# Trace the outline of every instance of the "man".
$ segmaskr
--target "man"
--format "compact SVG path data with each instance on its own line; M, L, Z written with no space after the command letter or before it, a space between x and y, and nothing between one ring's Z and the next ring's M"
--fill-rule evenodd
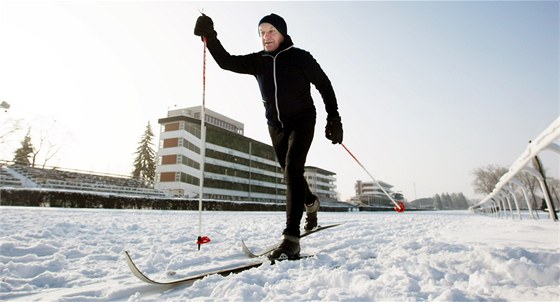
M301 220L305 208L306 220L304 228L307 232L317 226L317 214L320 204L318 198L311 193L304 177L304 168L307 155L313 139L316 119L316 110L311 96L310 83L314 85L321 94L328 116L325 131L326 136L333 144L342 143L343 133L336 97L330 81L322 69L309 52L296 48L287 32L287 25L283 18L275 14L268 15L259 20L258 29L263 47L262 51L245 55L230 55L219 41L211 18L203 14L197 19L194 34L207 39L207 47L218 65L223 69L255 76L261 92L270 135L277 159L284 173L285 182L287 186L286 199L286 227L283 232L282 240L277 249L268 256L272 259L284 258L293 259L299 258L300 248L299 241Z

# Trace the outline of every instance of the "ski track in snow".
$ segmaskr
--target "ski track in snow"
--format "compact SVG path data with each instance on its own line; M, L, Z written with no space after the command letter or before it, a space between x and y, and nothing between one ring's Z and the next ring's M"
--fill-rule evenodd
M442 212L392 212L320 213L319 219L322 224L346 222L341 226L314 234L302 239L302 253L317 253L317 257L296 261L284 261L273 265L267 264L227 277L211 276L189 285L166 287L144 284L131 274L125 262L123 252L128 250L140 269L150 277L159 280L184 277L226 266L253 261L244 256L239 242L244 239L252 249L264 248L279 239L285 217L283 212L203 212L203 234L213 239L198 251L195 242L198 232L199 212L0 207L0 301L201 301L227 300L236 301L287 301L291 300L356 301L419 301L473 301L477 300L496 301L556 301L560 300L560 226L542 215L540 220L514 220L480 216L464 211Z

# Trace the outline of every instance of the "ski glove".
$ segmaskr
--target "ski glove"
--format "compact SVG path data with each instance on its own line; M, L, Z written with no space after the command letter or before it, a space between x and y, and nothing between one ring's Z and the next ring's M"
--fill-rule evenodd
M325 134L326 138L332 141L332 144L341 144L343 140L343 132L341 120L340 116L328 116L327 119L327 124L325 128Z
M215 30L214 29L213 22L211 18L204 14L203 14L197 18L196 24L194 30L194 34L201 37L203 40L203 37L209 38L213 38L217 36L217 34Z

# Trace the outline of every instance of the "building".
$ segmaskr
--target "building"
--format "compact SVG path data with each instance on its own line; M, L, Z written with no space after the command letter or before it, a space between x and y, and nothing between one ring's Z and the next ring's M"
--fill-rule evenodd
M331 200L335 201L339 200L336 190L336 173L329 171L316 167L310 166L306 166L304 176L310 188L311 192L317 196L322 200Z
M201 169L204 164L203 198L212 199L269 202L285 202L286 186L283 182L283 173L276 160L272 146L244 136L244 124L205 108L206 144L204 163L202 162L201 135L200 126L201 106L187 108L169 110L167 116L158 120L161 129L157 159L155 188L169 192L175 196L198 197L201 183ZM319 194L336 198L335 173L312 167L308 179Z
M393 207L391 200L387 197L383 191L384 190L389 194L390 194L395 201L401 201L405 197L400 193L396 193L392 192L393 186L387 183L382 181L378 181L378 184L372 181L368 182L364 182L359 180L355 184L355 189L356 195L353 200L360 203L364 205L378 207Z

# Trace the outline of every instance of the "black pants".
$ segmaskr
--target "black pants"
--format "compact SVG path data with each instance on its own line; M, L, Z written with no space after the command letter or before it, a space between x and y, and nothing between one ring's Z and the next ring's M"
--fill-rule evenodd
M304 169L307 155L314 137L315 120L302 122L290 127L280 128L269 126L269 132L277 159L284 173L284 179L287 186L286 199L286 227L282 234L300 236L300 225L303 214L305 203L312 203L316 197L310 191L304 176Z

